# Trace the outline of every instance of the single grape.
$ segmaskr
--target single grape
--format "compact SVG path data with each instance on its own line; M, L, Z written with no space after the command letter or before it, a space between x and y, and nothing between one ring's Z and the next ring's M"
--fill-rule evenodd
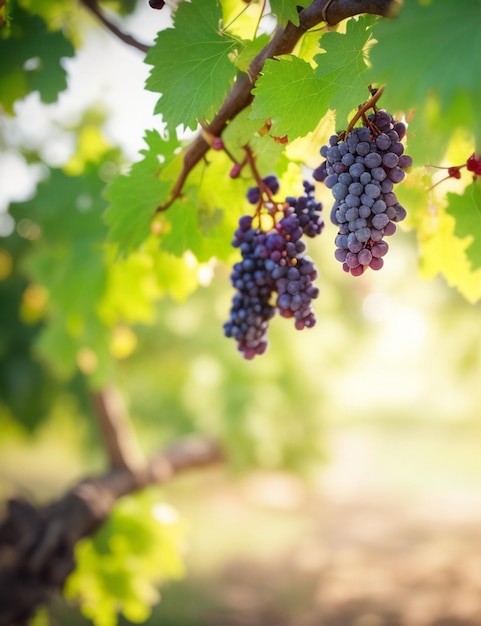
M276 194L279 190L280 186L277 176L273 175L269 175L263 178L263 180L264 184L268 187L272 194Z
M259 187L250 187L247 192L246 196L249 203L254 205L259 203L260 199L260 192Z

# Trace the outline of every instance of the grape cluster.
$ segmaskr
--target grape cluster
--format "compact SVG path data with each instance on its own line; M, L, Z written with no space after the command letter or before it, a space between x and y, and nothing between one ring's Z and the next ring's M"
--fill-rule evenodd
M304 235L314 237L322 232L323 222L320 213L323 206L313 198L314 187L308 183L304 183L305 194L298 198L288 197L283 203L275 204L269 201L262 204L262 209L273 222L273 227L266 231L260 227L259 213L254 217L246 215L240 218L238 227L234 235L233 246L240 249L242 260L235 264L231 276L231 282L236 291L233 298L229 321L224 324L225 336L234 338L245 358L250 359L265 352L267 345L267 332L269 320L278 312L283 317L294 319L295 326L298 330L315 325L316 320L311 301L318 297L319 291L314 283L317 273L314 263L306 254L306 244L301 240ZM250 188L247 195L249 200L256 204L262 200L262 190ZM267 176L264 182L274 194L279 188L278 180Z
M322 147L320 153L326 160L312 173L315 179L324 182L331 191L335 201L331 213L331 221L340 229L335 241L336 245L335 258L343 264L343 269L355 276L361 275L369 267L378 271L384 264L383 258L390 246L383 239L395 233L397 223L406 218L406 210L399 203L392 187L404 179L406 169L412 165L412 158L404 153L404 146L401 141L406 133L405 123L395 121L389 113L381 109L374 112L367 119L366 126L354 128L345 138L333 134L328 144Z

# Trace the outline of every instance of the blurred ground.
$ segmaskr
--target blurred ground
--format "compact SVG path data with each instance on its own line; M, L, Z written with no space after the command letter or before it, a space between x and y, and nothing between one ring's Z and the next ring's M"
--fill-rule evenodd
M295 477L272 473L255 474L232 485L219 472L207 474L199 494L202 504L182 499L182 485L174 498L181 513L196 510L188 554L189 574L186 580L167 588L151 624L213 626L477 626L481 625L481 491L474 482L464 481L462 468L444 455L433 463L433 448L443 444L466 452L468 433L431 436L431 446L425 444L423 434L413 432L395 448L385 439L383 454L375 448L373 434L355 430L340 433L333 445L333 454L327 472L312 490ZM393 454L411 441L411 456L403 466ZM426 453L426 465L422 465L422 448ZM387 460L390 454L395 470Z
M212 468L178 478L161 489L164 500L173 505L187 522L186 578L163 587L161 601L145 626L396 626L481 626L481 435L479 425L433 424L368 424L364 422L331 429L326 447L329 456L319 464L319 472L308 480L284 473L263 471L237 477L224 468ZM68 607L59 599L52 613L52 626L83 626L87 624L75 607ZM21 463L25 475L21 481L38 494L46 477Z

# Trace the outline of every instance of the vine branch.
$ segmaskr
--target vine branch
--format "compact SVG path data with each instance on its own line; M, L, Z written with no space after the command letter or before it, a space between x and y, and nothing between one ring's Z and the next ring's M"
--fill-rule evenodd
M206 132L216 137L220 136L226 125L250 104L253 99L251 91L264 66L265 61L274 57L292 52L299 39L309 30L322 22L332 26L349 17L365 13L389 17L393 16L399 6L399 0L320 0L314 0L310 5L299 13L299 27L288 21L285 28L278 27L272 39L251 62L247 72L239 77L227 95L219 111L211 122L204 129L204 134L199 134L187 148L184 154L182 169L174 185L169 199L157 208L156 213L166 211L180 195L185 182L188 176L197 163L205 156L210 147L204 136Z
M111 386L92 394L92 401L104 446L110 462L111 469L125 469L135 473L145 466L145 462L131 421L118 391Z
M0 626L25 626L37 607L48 603L54 593L62 588L66 578L74 568L73 554L76 543L81 539L94 533L109 515L117 499L151 485L164 483L183 472L223 461L222 452L216 443L206 438L192 437L176 441L145 464L141 470L133 472L126 468L115 468L103 475L86 479L77 484L60 499L46 507L35 507L23 500L13 499L9 502L5 518L0 525Z
M100 8L95 0L81 0L81 2L104 26L108 30L123 42L145 53L149 50L150 46L142 43L132 36L123 32L112 22L107 18Z

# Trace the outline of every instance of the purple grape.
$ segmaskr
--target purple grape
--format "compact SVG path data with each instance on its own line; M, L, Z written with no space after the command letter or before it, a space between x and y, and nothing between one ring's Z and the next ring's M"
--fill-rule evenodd
M282 210L282 216L268 232L255 227L252 216L241 216L232 244L241 251L241 260L234 265L231 275L231 282L236 291L232 301L229 320L224 324L224 334L236 340L238 349L248 360L265 352L268 346L267 335L269 321L277 311L282 317L293 318L295 326L298 330L315 325L316 321L311 302L320 294L313 282L318 275L313 261L305 254L306 248L301 236L315 237L322 231L324 224L321 216L322 204L314 199L314 187L310 182L304 181L304 194L297 198L287 197L284 203L278 205L278 211ZM275 193L276 185L272 178L266 177L263 182ZM254 200L257 194L250 190ZM273 294L277 294L274 306Z
M399 203L393 190L394 185L403 180L406 169L412 166L412 158L404 154L404 146L400 141L406 134L405 123L395 121L389 113L383 110L377 110L369 116L369 124L351 130L344 140L332 135L328 145L323 146L320 151L325 160L322 164L322 179L331 192L335 200L331 212L331 220L338 228L335 256L343 265L344 270L356 276L361 275L368 266L376 270L383 266L382 258L389 248L383 239L395 233L396 223L406 218L406 210Z
M277 176L273 175L268 175L262 179L265 185L268 187L272 194L276 194L279 190L280 186Z
M255 205L259 203L260 199L260 192L259 187L250 187L247 192L246 196L249 203Z

